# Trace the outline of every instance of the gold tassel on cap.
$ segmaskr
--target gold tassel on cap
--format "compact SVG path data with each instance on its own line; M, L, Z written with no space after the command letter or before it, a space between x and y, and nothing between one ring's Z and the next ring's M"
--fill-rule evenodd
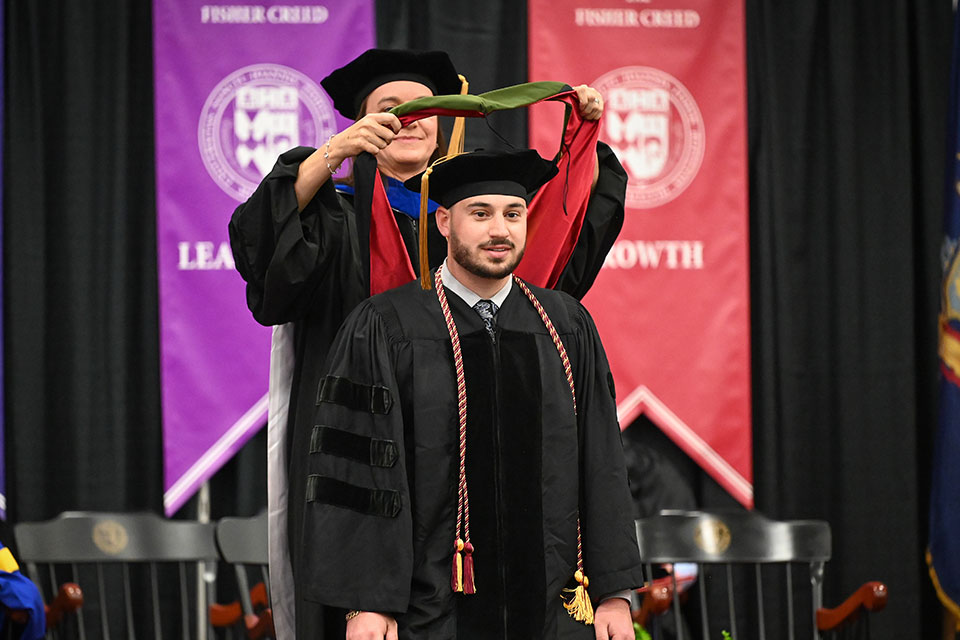
M463 153L464 148L465 126L465 119L462 115L455 118L451 136L450 144L448 146L448 157L452 157ZM459 75L461 82L461 89L460 94L465 95L468 93L469 85L466 79L463 75Z
M427 214L429 195L429 175L432 170L432 164L425 172L421 179L421 191L418 242L419 246L420 281L422 290L431 290L428 239L428 223ZM465 132L465 118L461 116L455 118L447 155L434 162L435 164L463 153ZM461 84L460 95L467 95L469 88L469 83L462 74L458 74Z
M432 171L432 165L426 169L421 179L419 223L419 253L420 279L422 290L431 290L429 257L428 252L428 223L427 214L429 195L429 176Z

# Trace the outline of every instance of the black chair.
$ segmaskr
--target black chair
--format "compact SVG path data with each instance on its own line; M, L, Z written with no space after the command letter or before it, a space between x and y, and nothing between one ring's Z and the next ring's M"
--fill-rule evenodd
M151 513L126 514L122 513L67 512L50 521L18 523L15 528L21 556L31 578L47 593L65 577L84 588L85 602L71 625L63 624L62 636L86 639L88 632L94 637L111 638L111 633L129 640L138 638L191 638L207 627L206 606L211 599L214 586L207 567L213 567L218 559L213 524L168 520ZM84 612L98 612L85 620Z
M865 611L878 611L885 606L888 594L885 586L878 582L866 583L837 608L824 609L822 599L824 566L831 556L831 534L829 524L822 521L772 521L756 512L740 511L665 511L658 515L637 520L636 525L641 558L649 579L643 605L644 614L661 612L670 602L679 638L683 639L680 600L672 595L680 592L674 573L653 581L654 566L685 562L698 564L698 607L693 607L692 618L699 616L703 638L720 638L721 630L711 623L711 616L722 619L723 630L729 631L736 640L809 637L818 640L825 631L852 630L851 624ZM738 628L738 620L756 621L756 629ZM657 616L652 615L654 633L658 631ZM864 625L854 631L869 633L869 627Z
M228 604L211 604L210 609L210 618L214 628L242 628L246 636L252 640L275 637L269 598L268 553L268 524L266 511L252 518L222 518L216 525L216 539L222 560L234 567L239 595L239 601ZM252 574L257 582L250 588Z

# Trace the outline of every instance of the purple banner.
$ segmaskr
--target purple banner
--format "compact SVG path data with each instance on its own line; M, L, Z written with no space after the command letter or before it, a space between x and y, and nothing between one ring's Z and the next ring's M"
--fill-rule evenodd
M281 153L297 145L318 146L346 124L319 85L320 79L374 44L373 0L356 0L328 5L207 4L199 0L154 0L154 23L158 258L164 451L164 509L170 516L266 422L270 330L255 323L245 305L244 283L235 271L226 225L235 207L247 198Z

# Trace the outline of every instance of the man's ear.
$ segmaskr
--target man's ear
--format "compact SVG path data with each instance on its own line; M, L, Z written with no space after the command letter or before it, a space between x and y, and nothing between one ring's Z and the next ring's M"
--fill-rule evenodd
M450 211L446 208L442 206L438 206L436 213L436 222L438 229L443 237L449 238L450 222Z

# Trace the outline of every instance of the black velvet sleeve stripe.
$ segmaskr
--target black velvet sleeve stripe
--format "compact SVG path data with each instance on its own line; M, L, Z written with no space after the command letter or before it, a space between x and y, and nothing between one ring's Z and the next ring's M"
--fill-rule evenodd
M613 399L616 400L616 392L615 381L611 371L607 371L607 383L610 394Z
M388 414L392 406L392 397L388 388L378 385L365 385L354 382L346 378L334 376L325 376L319 383L316 404L327 402L341 405L356 411L362 411L374 414Z
M376 467L390 468L396 463L398 456L398 450L396 444L390 440L372 438L348 432L334 427L319 425L313 427L310 445L310 453L324 453L353 460Z
M393 518L399 514L401 507L400 495L398 491L379 489L372 489L361 487L328 477L317 475L310 475L307 480L306 499L308 503L317 502L353 510L362 514Z
M377 177L377 162L375 156L367 152L362 152L355 158L353 163L355 194L354 202L357 231L356 237L359 244L359 254L362 271L363 290L369 293L370 285L370 231L373 203L374 181Z

